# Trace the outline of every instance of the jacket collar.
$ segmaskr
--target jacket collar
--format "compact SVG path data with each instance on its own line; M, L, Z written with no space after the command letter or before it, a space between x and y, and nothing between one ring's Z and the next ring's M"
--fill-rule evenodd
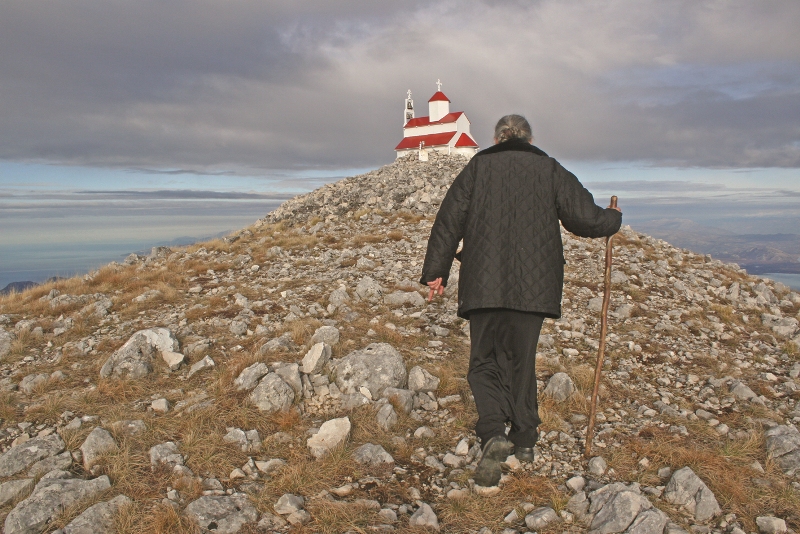
M518 139L512 139L494 145L478 152L476 156L488 155L508 151L521 151L533 153L540 156L549 157L546 153L537 147L524 140Z

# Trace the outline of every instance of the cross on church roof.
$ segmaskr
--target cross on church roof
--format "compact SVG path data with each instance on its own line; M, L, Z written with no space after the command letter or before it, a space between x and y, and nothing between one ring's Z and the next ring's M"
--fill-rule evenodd
M411 97L411 90L409 89L407 93L408 96L407 97L409 100Z
M441 83L440 79L437 79L436 86L437 84L437 91L441 91L441 87L442 83Z

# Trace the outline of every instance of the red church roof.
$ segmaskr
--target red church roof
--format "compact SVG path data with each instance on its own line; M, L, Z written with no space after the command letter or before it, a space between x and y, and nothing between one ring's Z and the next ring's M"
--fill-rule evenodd
M442 124L455 122L464 112L453 112L446 115L439 120L440 121L430 122L430 117L427 116L414 118L409 120L405 125L404 128L410 128L423 126L427 126L433 124Z
M441 91L437 91L429 100L428 102L439 101L445 101L450 102L450 101Z
M462 133L457 142L455 143L455 147L473 147L477 148L478 146L476 142L468 135L466 133Z
M457 132L446 132L443 133L406 137L396 146L395 150L412 149L419 148L420 142L424 142L424 147L447 145L452 139ZM470 145L462 145L466 147ZM462 138L465 136L462 133Z

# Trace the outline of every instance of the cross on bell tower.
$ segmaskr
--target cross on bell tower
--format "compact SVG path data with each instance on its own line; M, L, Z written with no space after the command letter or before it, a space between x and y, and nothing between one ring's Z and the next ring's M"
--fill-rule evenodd
M437 84L437 92L440 92L441 90L441 86L442 84L440 80L441 79L437 79L436 86Z

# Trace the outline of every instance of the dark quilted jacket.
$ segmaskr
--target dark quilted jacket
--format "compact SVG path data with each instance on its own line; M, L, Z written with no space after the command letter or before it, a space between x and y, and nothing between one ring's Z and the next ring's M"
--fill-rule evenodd
M568 231L583 237L599 237L613 235L621 226L621 215L617 210L600 208L575 176L538 148L524 141L510 140L493 146L476 154L454 181L442 203L431 232L420 281L423 285L441 276L446 285L458 243L463 239L459 285L458 315L467 318L470 311L482 308L505 308L559 317L563 283L564 259L559 220Z

